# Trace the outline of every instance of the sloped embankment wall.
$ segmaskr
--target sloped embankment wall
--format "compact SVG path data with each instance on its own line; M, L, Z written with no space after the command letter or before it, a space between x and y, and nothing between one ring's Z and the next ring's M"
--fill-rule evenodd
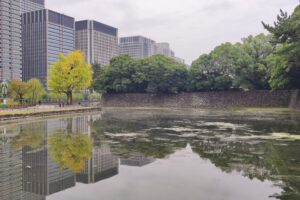
M165 94L161 95L141 94L108 94L104 95L102 102L103 105L109 107L171 107L194 108L213 108L236 107L279 107L288 108L291 104L291 98L295 95L295 91L250 91L246 92L240 91L228 91L224 92L210 92L188 93L183 93L175 95Z

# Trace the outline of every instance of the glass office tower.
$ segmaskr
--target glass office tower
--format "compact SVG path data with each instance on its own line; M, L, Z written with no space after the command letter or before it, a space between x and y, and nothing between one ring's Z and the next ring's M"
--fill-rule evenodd
M83 53L84 52L86 57L86 61L91 64L96 63L102 66L108 64L113 57L118 55L118 29L101 23L96 21L90 20L85 20L83 21L79 21L75 23L76 29L76 49L80 49Z
M22 14L22 36L23 58L23 81L29 80L32 78L36 78L40 79L45 86L47 86L48 74L51 65L58 61L59 53L67 54L75 49L75 25L74 18L49 10L45 9L43 10L35 11Z

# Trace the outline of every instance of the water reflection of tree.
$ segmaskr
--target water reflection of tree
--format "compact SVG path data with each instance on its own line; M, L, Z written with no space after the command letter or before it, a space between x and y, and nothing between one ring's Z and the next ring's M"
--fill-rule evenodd
M178 149L184 147L188 143L190 143L194 152L200 155L200 157L208 159L217 167L226 173L230 173L236 171L251 179L255 178L262 181L269 180L282 185L284 192L277 197L283 200L291 200L300 199L299 195L300 189L300 173L299 142L255 139L255 136L262 136L274 132L286 132L294 134L298 133L300 129L299 124L291 117L284 115L277 116L278 121L270 120L275 117L271 113L265 120L261 117L252 116L235 116L235 120L231 116L220 118L220 116L208 118L204 115L202 118L184 117L166 117L150 115L146 118L131 117L129 112L125 117L119 113L115 113L113 117L109 116L97 121L93 123L93 137L96 144L104 141L109 143L114 152L122 157L128 157L135 153L140 153L157 158L162 158L168 156ZM182 131L171 131L175 127L191 128L191 131L185 133L192 133L196 136L182 137ZM246 126L237 126L234 128L223 128L218 126L218 122L236 125L246 124ZM124 134L133 133L137 135L136 137L118 137L113 134ZM246 139L230 139L232 135L240 136ZM209 125L204 122L209 122L216 125ZM138 134L145 135L140 137Z
M242 141L228 142L216 139L214 140L206 140L199 142L192 143L192 147L194 152L199 154L203 158L207 158L217 167L226 173L230 173L234 171L237 171L241 173L245 176L251 179L255 178L262 181L269 180L276 182L282 181L284 192L277 197L283 200L294 200L299 199L300 185L300 160L294 159L299 157L299 145L295 142L289 142L289 146L278 141L248 141L240 142Z
M33 149L35 149L42 145L45 140L45 122L39 122L37 123L20 125L20 130L19 134L15 137L13 138L12 145L13 148L16 149L22 148L26 146L30 147Z
M88 135L67 133L61 130L58 130L50 136L48 141L51 158L59 164L61 168L68 168L74 172L79 173L84 169L85 165L85 161L91 158L93 145L91 139Z
M160 123L160 119L155 119L156 122L152 121L136 120L131 121L129 120L125 120L106 118L99 120L95 121L92 125L92 133L95 145L99 145L104 141L110 144L111 149L114 154L119 156L122 158L128 158L137 154L138 153L142 154L148 157L163 158L175 152L176 149L183 148L187 145L186 141L175 141L172 143L161 140L154 140L155 136L151 134L147 134L147 130L151 127L152 124ZM112 135L121 133L134 133L143 135L143 137L135 137L131 138L127 137L115 137Z

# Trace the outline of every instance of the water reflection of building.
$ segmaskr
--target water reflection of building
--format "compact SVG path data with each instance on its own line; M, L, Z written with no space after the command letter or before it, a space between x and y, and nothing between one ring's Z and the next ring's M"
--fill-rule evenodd
M93 149L92 158L88 161L86 161L85 166L85 168L83 172L79 174L77 174L77 181L83 183L89 184L91 183L95 183L100 181L111 177L117 175L119 170L118 169L119 165L118 158L111 153L110 148L108 145L104 144L100 146L102 147L96 147Z
M0 143L0 199L3 200L17 200L21 199L22 191L22 154L21 150L16 150L12 148L10 143L9 141L5 144Z
M95 118L87 116L83 117L77 117L68 119L50 120L34 123L25 124L15 127L11 127L7 131L7 135L2 135L0 129L0 200L45 200L46 196L74 187L76 183L76 174L68 169L62 169L56 161L52 160L48 150L47 141L52 134L59 130L66 131L73 134L80 133L90 135L90 128L89 121ZM109 147L104 145L100 148L94 148L93 157L89 162L91 166L95 167L88 172L95 177L89 179L95 182L114 175L118 173L118 159L111 154ZM71 132L68 131L70 127Z
M56 193L58 192L75 186L76 180L75 174L68 169L61 169L59 165L54 161L50 157L47 147L42 147L33 151L30 147L23 147L23 189L26 195L30 197L30 193L45 196Z
M50 135L56 131L61 131L61 130L65 131L70 134L72 133L75 134L86 134L90 135L91 130L90 126L90 122L94 120L93 117L89 116L80 116L82 117L77 117L60 120L48 120L47 123L47 131L49 134Z
M121 159L121 165L134 166L141 167L149 164L155 161L155 158L151 157L147 157L141 154L137 154L137 155L131 157L127 159Z

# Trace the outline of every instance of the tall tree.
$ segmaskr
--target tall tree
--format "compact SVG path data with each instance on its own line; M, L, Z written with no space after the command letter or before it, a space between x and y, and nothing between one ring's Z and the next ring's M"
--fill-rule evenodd
M21 101L19 100L23 100L24 95L27 93L28 89L28 84L25 82L24 82L17 80L12 80L9 85L8 91L11 97L15 99Z
M57 93L62 93L66 94L67 98L67 102L70 106L73 102L73 92L76 90L82 90L87 89L91 85L92 77L92 69L90 65L85 62L84 54L80 51L70 52L66 57L62 54L59 55L59 60L54 64L52 66L49 73L50 77L48 82L50 89Z
M96 77L94 77L94 90L101 93L120 93L135 92L136 87L135 86L133 80L133 76L136 72L136 62L134 59L127 55L120 55L122 56L115 57L111 60L109 65L104 66L104 68L102 69L100 74Z
M240 72L246 69L251 62L251 59L249 55L243 51L240 44L236 44L226 43L215 48L211 54L211 64L219 73L218 77L216 77L217 81L219 78L221 82L221 84L216 83L216 88L225 89L237 89L241 87L242 85L240 77ZM226 79L227 85L223 86L222 85L222 81ZM231 86L230 87L229 82L232 82Z
M176 62L172 59L166 57L162 55L156 55L139 60L137 66L138 66L137 71L138 72L135 76L135 82L137 82L139 86L144 92L157 94L158 93L168 93L175 94L185 90L187 78L188 78L188 72L185 66Z
M27 99L34 105L43 98L43 97L46 93L44 88L40 80L35 78L30 80L27 83L28 87L28 91L25 95L26 100Z
M241 86L247 89L270 89L270 86L268 82L270 78L268 66L268 56L271 55L275 47L271 43L272 36L269 35L260 34L256 36L251 36L251 35L246 38L242 39L243 42L241 47L250 57L247 67L244 68L238 71L237 77L239 78Z
M279 48L276 50L275 55L280 57L284 64L281 62L280 64L276 63L272 66L272 78L270 81L274 88L272 89L300 88L300 26L300 4L295 9L293 13L289 15L285 12L281 10L279 15L277 17L277 22L275 22L273 26L267 24L263 22L264 28L274 35L274 42ZM286 84L277 84L279 80L281 80Z
M216 69L212 67L211 63L211 59L210 55L206 54L202 54L198 59L193 62L189 71L189 83L188 87L189 91L207 91L214 90L218 89L215 84L216 82L216 77L220 76L219 70ZM231 85L231 81L229 79L228 81L224 80L225 81L221 84L228 89Z

